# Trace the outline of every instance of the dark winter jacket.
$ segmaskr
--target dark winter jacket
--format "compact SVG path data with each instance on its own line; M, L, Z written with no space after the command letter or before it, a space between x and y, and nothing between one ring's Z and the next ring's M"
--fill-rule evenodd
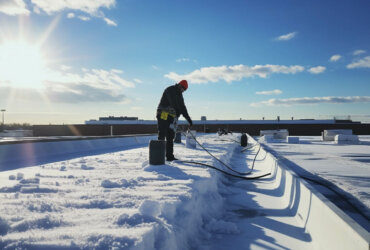
M189 115L188 114L186 106L185 107L183 96L178 84L175 84L165 89L161 98L160 102L158 106L158 110L159 112L164 111L170 112L170 114L172 109L175 113L176 117L183 115L186 120L192 125L192 121Z

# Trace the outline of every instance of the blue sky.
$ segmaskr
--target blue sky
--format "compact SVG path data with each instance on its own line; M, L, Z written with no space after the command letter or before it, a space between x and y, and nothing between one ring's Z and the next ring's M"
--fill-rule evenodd
M182 79L187 79L190 85L184 96L190 115L195 121L206 115L208 119L271 119L309 118L322 119L352 115L353 120L370 121L370 13L370 2L366 0L347 1L317 1L269 0L251 1L189 0L185 1L149 0L93 0L89 1L67 0L62 1L46 0L0 0L0 109L6 109L5 116L6 122L27 122L33 124L83 123L87 120L109 115L120 116L136 116L142 119L155 119L155 111L164 88Z

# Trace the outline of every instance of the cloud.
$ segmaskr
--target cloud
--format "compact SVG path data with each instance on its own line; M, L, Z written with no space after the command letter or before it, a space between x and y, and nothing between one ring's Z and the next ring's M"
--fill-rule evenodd
M308 68L308 72L309 72L313 74L318 74L323 73L326 69L326 67L322 66L315 66L317 67L313 67L309 69Z
M108 24L106 25L113 26L117 26L117 23L112 20L108 18L104 17L103 20Z
M177 62L188 62L191 60L188 58L180 58L175 61Z
M359 59L355 61L350 64L347 65L348 70L349 69L360 68L370 68L370 56L366 56L368 57L365 57L361 59Z
M134 79L133 80L133 81L140 84L144 82L143 81L137 78L136 78Z
M282 91L278 89L273 90L267 91L262 91L256 92L256 94L261 95L278 95L282 94Z
M328 103L333 104L354 103L365 103L370 102L370 96L355 96L339 97L329 96L327 97L307 97L299 98L277 99L271 99L257 103L252 103L251 106L262 106L267 105L265 106L284 105L293 105L297 104L302 105L309 104L313 104Z
M77 15L72 12L67 13L67 18L77 18L81 20L86 21L91 20L91 17L99 18L103 20L107 25L113 26L117 26L117 23L106 17L101 9L110 9L116 6L116 0L86 0L82 1L74 0L29 0L28 9L25 0L0 0L0 12L10 15L22 15L24 14L29 15L32 8L34 13L39 14L43 12L49 15L64 11L76 11L84 13L84 15L75 16Z
M80 15L76 17L77 16L73 13L68 13L67 16L67 18L71 19L73 18L77 18L83 21L87 21L91 20L91 18L87 16L84 16Z
M364 50L355 50L353 53L353 55L359 55L367 52Z
M75 18L75 14L73 13L68 13L67 15L67 19L68 18L70 19Z
M54 102L65 103L71 103L94 102L123 102L127 97L122 93L114 91L104 88L100 88L96 86L83 83L71 83L67 85L55 82L50 82L48 86L45 91L45 95Z
M68 71L72 68L69 66L65 65L61 65L60 68L62 71Z
M30 12L27 8L25 2L22 0L1 0L0 3L0 13L3 13L11 16L18 15L29 15L30 13Z
M208 67L204 67L187 74L181 75L174 72L171 72L163 76L172 80L179 81L182 79L186 79L193 83L199 83L217 82L223 80L229 83L233 81L238 81L244 78L248 78L257 76L263 78L265 78L271 74L275 73L292 74L304 71L304 67L297 65L290 66L280 65L262 65L248 66L240 64L241 65L228 66Z
M88 84L92 86L95 86L99 88L103 88L111 90L117 90L123 88L121 87L132 88L135 86L132 82L125 80L120 76L124 71L117 69L112 69L108 71L100 69L83 69L83 75L75 74L66 74L66 78L65 78L67 82L71 82L72 79L74 82Z
M80 16L82 15L78 16L78 20L79 19L83 21L87 21L91 20L91 18L86 16Z
M71 10L80 11L88 14L94 16L98 16L102 14L100 9L105 8L109 9L115 6L117 0L101 0L87 1L65 0L30 0L36 7L50 15L59 12L66 10Z
M123 102L128 99L124 93L125 88L131 88L135 87L134 83L121 78L122 70L114 69L109 70L97 69L82 69L82 73L70 73L70 67L63 65L60 67L63 71L54 71L49 69L45 76L44 83L45 87L41 89L21 88L16 88L4 87L0 88L1 94L10 93L12 97L23 101L27 100L34 101L40 101L42 95L53 102L66 103L99 102Z
M185 58L178 58L180 59L176 59L177 64L178 63L189 62L197 63L199 62L195 59Z
M337 54L332 56L331 55L330 60L331 62L335 62L341 59L343 57L341 55Z
M275 39L275 40L280 41L285 41L290 40L295 37L298 33L296 32L290 32L292 33L285 34L280 36L276 38Z

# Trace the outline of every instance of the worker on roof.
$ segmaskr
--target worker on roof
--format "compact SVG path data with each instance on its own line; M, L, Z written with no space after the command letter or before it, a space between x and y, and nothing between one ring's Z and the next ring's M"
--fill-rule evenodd
M188 86L188 82L185 80L181 80L180 82L171 86L167 87L164 91L157 109L158 133L158 140L166 140L166 155L167 161L178 160L174 157L173 150L173 142L176 130L177 125L177 121L180 115L183 115L188 122L191 127L192 125L192 120L188 114L187 109L185 105L182 93L187 90Z

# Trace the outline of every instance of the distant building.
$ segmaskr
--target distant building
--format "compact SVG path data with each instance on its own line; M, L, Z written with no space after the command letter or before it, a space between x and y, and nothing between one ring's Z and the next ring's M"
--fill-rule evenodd
M206 116L201 116L200 120L193 120L193 125L201 125L206 126L213 124L225 125L238 124L242 125L243 124L275 124L279 125L290 124L359 124L362 122L355 122L351 120L325 119L327 120L303 119L281 120L279 115L276 120L265 120L267 119L259 120L207 120ZM141 125L156 125L158 121L154 120L146 120L138 119L138 117L132 117L122 116L118 117L112 116L106 117L101 117L97 120L93 119L86 121L85 120L85 124L90 125L118 125L122 124ZM177 123L180 125L188 125L187 121L182 119Z
M129 120L131 121L138 120L138 117L130 117L124 116L124 117L122 116L118 117L111 116L107 117L99 117L99 121L105 121L109 120L118 121L125 121Z
M88 121L85 121L85 124L91 124L89 125L98 124L105 125L109 124L113 125L114 124L142 124L147 122L142 120L141 119L140 121L138 117L118 116L120 117L111 116L107 116L109 117L99 117L99 120L92 119Z

